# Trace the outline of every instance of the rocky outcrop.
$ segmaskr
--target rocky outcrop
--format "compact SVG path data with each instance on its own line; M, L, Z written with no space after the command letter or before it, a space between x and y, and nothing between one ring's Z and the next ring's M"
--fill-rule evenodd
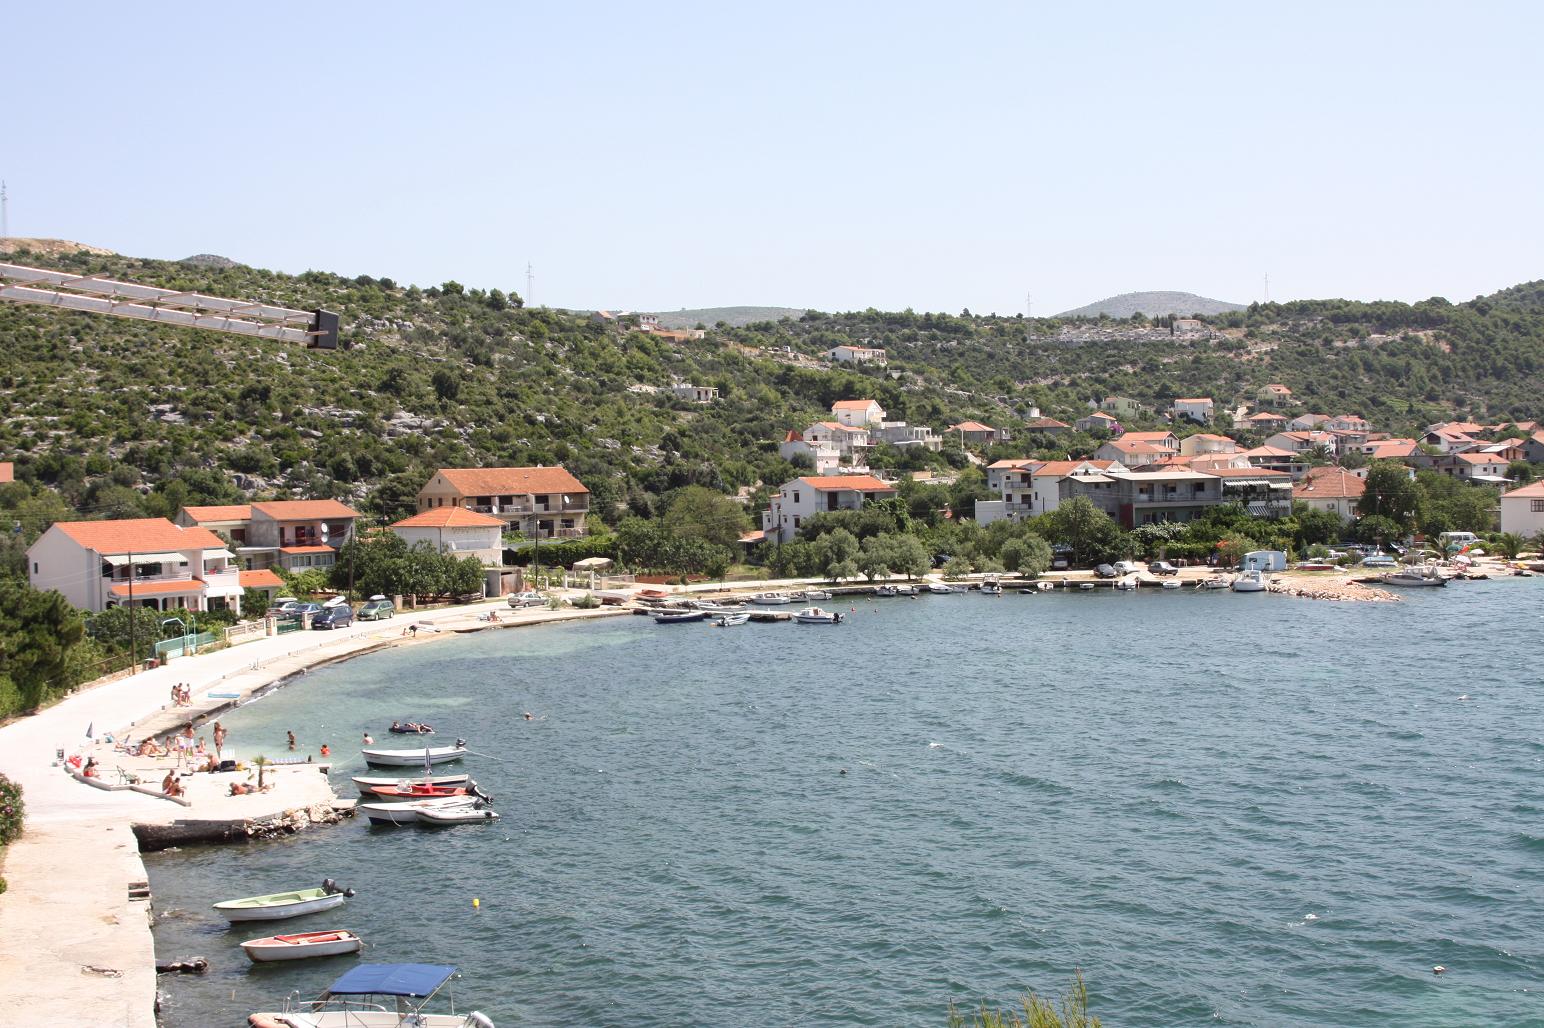
M331 825L353 815L352 803L319 804L287 810L268 816L246 819L183 819L164 824L135 824L133 830L142 852L152 852L178 846L200 843L229 843L265 839L294 834L316 825Z

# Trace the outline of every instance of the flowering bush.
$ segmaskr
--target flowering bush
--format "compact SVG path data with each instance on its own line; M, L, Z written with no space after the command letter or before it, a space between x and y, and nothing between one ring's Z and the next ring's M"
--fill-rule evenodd
M0 773L0 845L4 845L14 840L21 832L24 814L24 806L21 786Z

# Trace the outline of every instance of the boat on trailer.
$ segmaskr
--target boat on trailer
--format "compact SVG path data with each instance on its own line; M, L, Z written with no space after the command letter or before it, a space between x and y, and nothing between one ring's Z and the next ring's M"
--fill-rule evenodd
M364 944L358 935L346 930L331 930L272 936L248 940L239 945L252 962L276 962L334 956L359 952Z
M415 748L411 749L365 748L360 750L368 764L380 766L401 766L430 765L461 760L466 755L465 740L457 739L455 746Z
M340 888L330 879L326 879L321 887L252 897L215 903L212 908L231 922L287 919L341 906L354 890Z
M457 1015L452 998L449 1013L431 1013L425 1009L457 973L453 966L418 964L359 964L339 978L317 1000L303 1001L287 996L280 1011L252 1013L247 1021L249 1028L494 1028L493 1020L476 1011Z

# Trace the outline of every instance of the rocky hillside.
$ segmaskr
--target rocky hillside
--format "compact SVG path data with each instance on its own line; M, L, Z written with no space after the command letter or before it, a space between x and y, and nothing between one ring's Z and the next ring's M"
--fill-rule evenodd
M682 329L699 327L711 328L721 323L730 327L741 327L755 323L797 319L805 313L805 309L777 307L731 306L702 309L683 309L671 312L655 312L662 326L671 329Z
M1125 319L1139 313L1150 318L1171 316L1188 317L1195 315L1215 315L1244 309L1243 305L1216 300L1186 292L1170 291L1149 291L1120 294L1059 314L1057 318L1097 318L1102 316L1114 319Z

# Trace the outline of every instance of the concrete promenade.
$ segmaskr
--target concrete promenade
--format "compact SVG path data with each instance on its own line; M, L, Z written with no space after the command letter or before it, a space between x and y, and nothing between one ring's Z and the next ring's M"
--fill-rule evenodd
M99 740L107 732L140 740L153 727L183 723L230 703L207 695L212 692L250 694L305 668L384 645L428 644L453 632L488 627L478 618L495 609L506 627L618 614L617 607L593 611L530 609L512 611L502 603L487 601L469 606L400 613L393 619L334 631L299 631L173 661L161 667L83 690L39 713L0 728L0 771L22 784L27 813L25 834L5 850L3 873L10 887L0 898L0 980L7 984L7 1002L0 1006L0 1028L67 1025L154 1028L155 958L147 901L129 898L129 885L147 880L132 826L199 818L264 817L333 796L316 767L280 770L280 788L257 796L225 797L224 775L188 778L191 807L131 791L101 791L77 780L55 765L56 751L83 752L89 726ZM169 690L180 681L192 686L193 705L172 708ZM98 745L96 751L106 768L131 764ZM403 638L409 624L429 624L438 629Z

